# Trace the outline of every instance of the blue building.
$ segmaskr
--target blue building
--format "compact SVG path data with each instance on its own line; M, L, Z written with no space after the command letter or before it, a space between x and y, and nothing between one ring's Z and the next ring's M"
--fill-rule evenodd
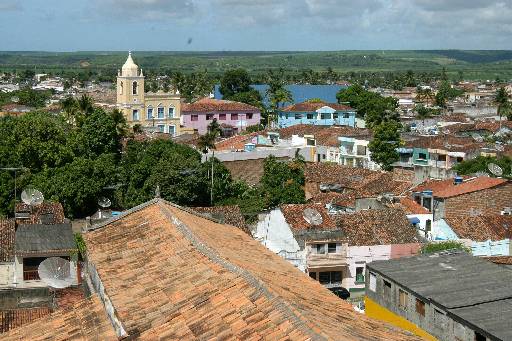
M278 124L279 128L283 128L299 124L304 124L330 126L337 125L356 127L356 110L345 105L334 103L329 103L318 101L307 102L298 103L287 107L278 112Z

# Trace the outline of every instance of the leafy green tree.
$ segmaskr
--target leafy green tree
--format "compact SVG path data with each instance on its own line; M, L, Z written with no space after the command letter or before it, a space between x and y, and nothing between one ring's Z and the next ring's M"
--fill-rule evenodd
M263 108L261 95L258 91L254 89L250 89L249 91L237 93L227 99L234 101L245 103L261 109Z
M495 176L489 172L488 167L489 164L492 163L496 164L502 168L504 175L508 175L512 173L511 167L512 163L512 159L508 157L499 158L479 156L474 159L466 160L455 165L454 169L458 174L463 175L468 175L477 173L482 172L487 173L491 176Z
M78 106L79 110L83 115L87 115L93 112L94 110L94 105L93 107L94 102L92 98L86 94L83 94L78 100Z
M434 253L438 252L450 250L458 250L467 252L471 252L471 249L465 246L462 242L456 241L443 241L445 242L428 243L423 245L419 253L426 254Z
M374 138L369 144L369 149L371 153L371 159L382 167L382 169L388 171L392 170L392 164L400 159L397 150L400 145L400 136L399 129L401 128L400 124L392 121L384 122L374 128Z
M231 99L237 94L252 91L250 86L252 82L248 72L244 69L239 68L225 72L220 82L220 92L223 96L224 99Z
M61 167L53 168L46 168L41 172L34 176L31 182L33 186L41 190L47 199L60 202L63 205L66 215L71 218L82 217L92 214L98 209L97 201L105 192L105 187L117 183L117 169L114 155L109 155L105 154L95 159L91 159L83 157L77 157L72 162Z
M435 96L435 102L437 106L444 108L446 107L447 101L452 100L463 94L463 91L458 89L452 88L450 83L447 81L443 81L439 87L436 95Z
M366 124L369 128L372 128L379 125L384 122L392 121L399 122L399 116L397 112L398 103L396 99L391 97L383 97L376 93L365 90L361 85L354 85L344 89L340 90L336 96L339 103L349 103L351 107L356 108L358 116L365 118Z
M305 182L304 173L304 165L302 162L295 160L291 162L280 162L273 156L268 156L264 162L264 173L261 179L261 191L265 198L267 207L275 207L281 204L302 203L306 200L303 187Z
M91 157L98 156L105 153L118 153L121 147L120 142L121 137L118 132L119 127L113 116L104 112L102 109L95 109L92 113L85 117L79 130L75 133L76 141L76 147L77 155Z

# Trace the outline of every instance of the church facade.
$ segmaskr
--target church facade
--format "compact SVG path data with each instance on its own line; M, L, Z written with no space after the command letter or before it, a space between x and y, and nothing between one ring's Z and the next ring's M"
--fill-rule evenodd
M146 93L144 90L144 84L145 78L142 71L134 62L130 52L127 59L118 74L117 81L117 106L123 113L129 125L132 127L138 124L144 129L165 133L172 135L179 135L182 133L181 122L181 103L179 93L175 91L171 92L167 92L159 91L155 93L151 92Z

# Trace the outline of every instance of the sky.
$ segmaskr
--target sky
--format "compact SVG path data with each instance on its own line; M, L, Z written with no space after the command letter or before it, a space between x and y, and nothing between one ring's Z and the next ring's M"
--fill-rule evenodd
M459 49L512 49L512 0L248 0L0 0L0 51L115 51L138 50L171 51L248 50L252 51L277 50L297 51L304 50Z

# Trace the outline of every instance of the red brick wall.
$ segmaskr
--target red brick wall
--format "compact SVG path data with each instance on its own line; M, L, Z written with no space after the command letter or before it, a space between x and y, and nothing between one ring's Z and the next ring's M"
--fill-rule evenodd
M504 207L512 207L512 183L509 183L492 188L445 199L445 212L444 216L448 218L458 216L470 216L472 210L481 214L489 215L496 214L500 214Z

